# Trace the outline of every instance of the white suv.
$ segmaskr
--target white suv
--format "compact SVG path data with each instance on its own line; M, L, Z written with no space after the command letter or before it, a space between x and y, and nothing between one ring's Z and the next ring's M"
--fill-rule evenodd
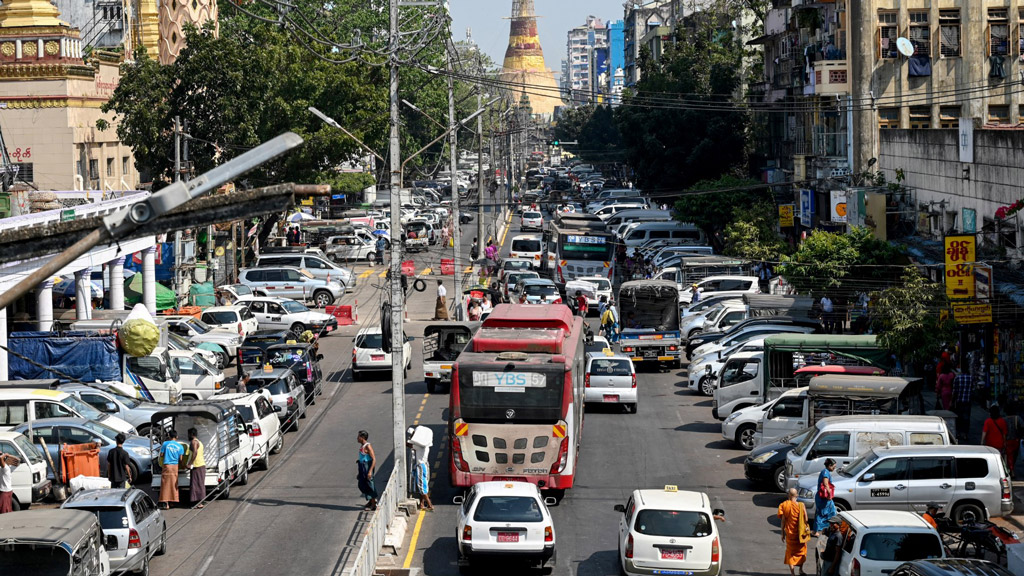
M542 567L549 562L553 566L555 562L555 533L552 519L547 506L555 504L555 498L543 498L537 486L528 482L512 481L489 481L477 483L469 490L465 498L458 496L453 501L459 505L457 534L459 567L469 567L474 561L484 558L504 557L504 561L519 559L527 560Z
M380 326L361 328L354 339L352 358L352 370L353 380L360 380L366 372L392 373L392 354L383 352L382 345L383 338ZM412 350L409 338L403 334L404 339L403 350L403 357L406 363L405 371L411 367Z
M217 306L208 308L203 311L200 319L205 323L213 327L220 327L237 330L239 336L243 339L258 329L258 321L246 307L238 305L230 305L228 306Z
M841 528L845 534L838 569L839 576L886 576L904 562L923 559L944 558L945 554L943 543L938 533L920 516L911 512L886 510L871 511L845 511L838 514L842 521ZM819 538L815 548L819 574L827 538Z
M709 496L704 492L680 491L674 486L666 486L663 490L651 489L635 490L625 505L616 505L614 509L621 514L619 521L618 552L622 572L628 576L644 574L687 574L699 576L719 576L722 568L721 539L714 520L724 519L724 510L711 510Z
M261 330L289 330L298 335L307 329L323 337L337 329L337 318L331 315L311 310L303 304L294 300L283 298L252 296L239 298L238 304L247 307L252 314L257 320Z
M278 414L282 410L280 406L275 406L269 392L264 389L254 393L238 393L221 395L218 399L233 402L246 425L247 437L242 437L240 443L245 459L255 467L265 470L269 468L269 454L279 454L283 446L284 436Z

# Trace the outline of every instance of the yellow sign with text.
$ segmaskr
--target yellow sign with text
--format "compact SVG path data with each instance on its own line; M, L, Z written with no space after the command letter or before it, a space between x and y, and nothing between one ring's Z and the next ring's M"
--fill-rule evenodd
M953 306L953 312L955 320L960 324L992 323L992 308L990 304L963 304Z
M300 205L305 206L313 206L314 204L314 200L311 196L307 198L301 198L300 201Z
M779 213L779 224L781 228L794 227L794 204L785 204L778 207Z
M944 240L945 252L945 282L947 295L951 300L975 298L975 281L973 271L973 266L976 260L976 237L972 235L958 235L956 236L946 236Z

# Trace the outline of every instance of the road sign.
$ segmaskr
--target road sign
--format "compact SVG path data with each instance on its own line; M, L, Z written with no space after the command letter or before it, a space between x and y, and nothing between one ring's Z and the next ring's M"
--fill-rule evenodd
M63 222L72 221L76 219L76 214L74 209L65 209L61 211L60 217L60 221Z

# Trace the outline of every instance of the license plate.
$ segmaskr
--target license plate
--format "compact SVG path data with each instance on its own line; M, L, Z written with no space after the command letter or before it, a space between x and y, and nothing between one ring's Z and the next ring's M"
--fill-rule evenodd
M643 350L641 355L645 358L655 358L659 355L657 350Z
M666 560L685 560L685 551L676 549L661 549L661 559Z
M327 332L329 332L333 331L334 328L331 326L327 326L326 329Z
M603 396L604 402L618 402L619 400L619 395L613 395L607 394Z
M371 355L371 360L374 361L382 361L386 358L385 357L384 355Z
M497 537L497 542L504 542L515 543L519 542L519 532L498 532Z

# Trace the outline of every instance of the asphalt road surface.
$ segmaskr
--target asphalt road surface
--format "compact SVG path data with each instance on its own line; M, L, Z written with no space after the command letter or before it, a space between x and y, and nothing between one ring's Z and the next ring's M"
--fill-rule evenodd
M156 576L285 574L338 575L354 554L370 513L364 511L355 480L358 429L368 430L379 461L378 478L387 478L391 468L390 380L350 381L351 341L358 326L346 328L321 340L326 389L297 431L286 434L283 453L271 457L269 472L250 472L248 486L235 486L230 499L214 501L201 510L175 509L165 513L171 535L167 554L153 559L151 570ZM611 509L634 489L678 485L680 489L707 491L715 506L726 509L727 521L721 524L724 566L730 575L787 574L775 511L783 496L758 490L742 478L743 453L721 438L719 422L710 417L710 400L685 390L685 370L639 373L640 404L637 415L604 406L587 410L576 484L553 511L557 540L557 563L551 573L590 576L617 574L617 514ZM432 314L441 253L437 248L415 256L418 274L431 267L427 291L409 296L407 334L413 338L413 361L406 387L407 425L422 424L434 429L435 449L431 455L433 499L437 512L425 514L419 531L406 537L406 545L415 540L409 563L428 575L456 575L456 507L450 502L457 492L449 486L444 439L448 394L427 394L422 379L420 337ZM359 302L360 326L375 323L383 289L382 269L359 265L360 285L345 303ZM463 227L465 254L475 233L475 222ZM450 294L455 292L449 275L445 278ZM403 548L397 561L400 566L408 553ZM515 224L508 236L519 230Z

